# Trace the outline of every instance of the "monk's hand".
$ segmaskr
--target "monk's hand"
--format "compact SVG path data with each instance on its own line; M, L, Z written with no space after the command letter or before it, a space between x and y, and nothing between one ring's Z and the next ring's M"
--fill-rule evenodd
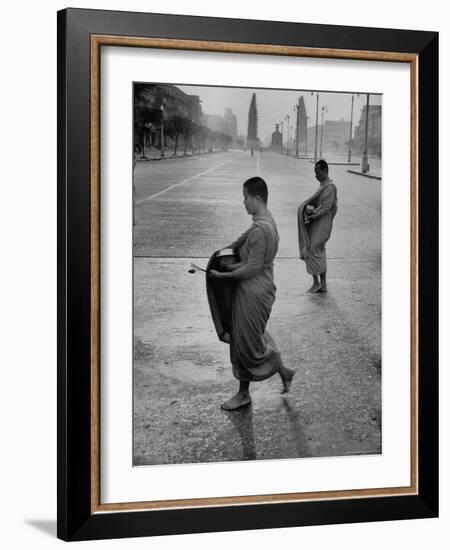
M222 278L223 274L216 270L212 269L209 272L209 276L212 278Z

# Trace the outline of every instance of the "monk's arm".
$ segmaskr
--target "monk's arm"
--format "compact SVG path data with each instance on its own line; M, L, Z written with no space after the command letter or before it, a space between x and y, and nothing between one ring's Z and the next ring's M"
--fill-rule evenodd
M246 263L248 262L239 262L235 264L231 264L227 266L228 271L235 271L235 270L240 268L248 264Z
M254 228L250 233L248 237L249 241L249 254L247 262L241 262L240 266L232 271L225 274L228 278L237 279L246 279L256 276L262 269L264 264L265 250L265 240L263 231L259 228Z
M336 191L334 186L329 186L329 188L323 191L322 201L318 208L317 207L311 216L312 219L316 219L330 211L336 199Z
M233 242L227 246L224 247L224 249L229 249L227 248L235 249L239 248L246 240L248 236L249 232L250 229L248 229L239 237Z

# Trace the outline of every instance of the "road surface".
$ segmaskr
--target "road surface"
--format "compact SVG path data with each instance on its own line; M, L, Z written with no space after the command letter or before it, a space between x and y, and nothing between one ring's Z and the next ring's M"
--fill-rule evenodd
M134 293L134 465L372 454L381 453L381 182L346 173L346 166L330 166L330 176L338 187L338 213L327 249L329 294L310 295L305 292L312 282L298 256L296 216L298 205L318 187L311 162L268 152L261 155L234 151L185 158L138 163L135 170ZM269 207L280 229L280 247L275 263L277 297L268 326L282 353L285 364L297 370L290 394L281 397L279 377L251 385L253 405L235 413L223 412L218 406L236 390L237 382L232 376L227 345L218 341L209 313L203 274L188 275L191 261L204 266L212 252L232 242L252 222L243 207L242 182L254 175L261 175L269 185Z

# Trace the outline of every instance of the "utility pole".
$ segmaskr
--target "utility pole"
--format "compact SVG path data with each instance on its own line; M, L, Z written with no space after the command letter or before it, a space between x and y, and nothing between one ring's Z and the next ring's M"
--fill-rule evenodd
M370 167L368 161L368 134L369 112L369 94L367 94L366 110L365 129L365 141L362 162L362 173L366 173L368 172Z
M317 155L318 135L318 113L319 99L319 95L317 92L316 103L316 119L315 138L315 143L314 156L314 160L316 163L318 159ZM313 92L310 93L313 95Z
M300 97L299 97L297 106L296 107L297 112L296 115L296 158L298 158L299 154L299 119L300 101Z
M287 149L286 154L289 155L289 141L290 137L289 132L289 122L290 118L289 115L286 115L285 120L287 119Z
M283 128L284 122L282 121L280 122L281 130L282 139L281 142L281 153L282 155L284 151L283 146Z
M352 140L352 136L353 118L354 98L354 97L353 93L352 95L351 102L351 114L350 129L349 142L348 159L348 163L352 162L351 161Z
M307 157L308 153L308 121L310 117L308 116L306 116L306 126L305 143L305 157Z
M161 133L160 137L161 141L161 158L164 158L164 104L162 101L160 109L161 111Z
M322 106L321 111L321 130L320 149L320 156L322 159L323 142L324 124L323 122L324 114L327 110L326 106Z

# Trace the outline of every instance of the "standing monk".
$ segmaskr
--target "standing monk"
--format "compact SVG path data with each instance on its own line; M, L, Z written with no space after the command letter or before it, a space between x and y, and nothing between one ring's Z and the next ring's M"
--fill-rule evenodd
M283 385L283 393L288 392L295 372L285 367L280 354L272 338L266 330L267 324L275 298L276 287L274 283L273 261L278 249L279 236L275 222L267 207L268 191L265 181L259 177L252 177L243 184L244 205L247 213L252 216L253 222L249 229L227 248L238 249L241 262L228 266L229 272L209 271L211 277L232 279L236 283L232 300L232 316L230 342L230 356L234 375L239 381L239 391L221 406L225 410L231 411L250 404L251 400L249 389L250 382L262 381L279 372Z
M333 219L337 212L337 191L336 187L328 175L328 163L324 160L318 160L315 165L315 176L320 185L317 191L308 199L301 204L298 210L298 232L300 256L306 263L307 272L313 276L313 286L307 291L311 293L322 292L327 292L326 274L327 270L326 255L326 243L330 237L332 229Z

